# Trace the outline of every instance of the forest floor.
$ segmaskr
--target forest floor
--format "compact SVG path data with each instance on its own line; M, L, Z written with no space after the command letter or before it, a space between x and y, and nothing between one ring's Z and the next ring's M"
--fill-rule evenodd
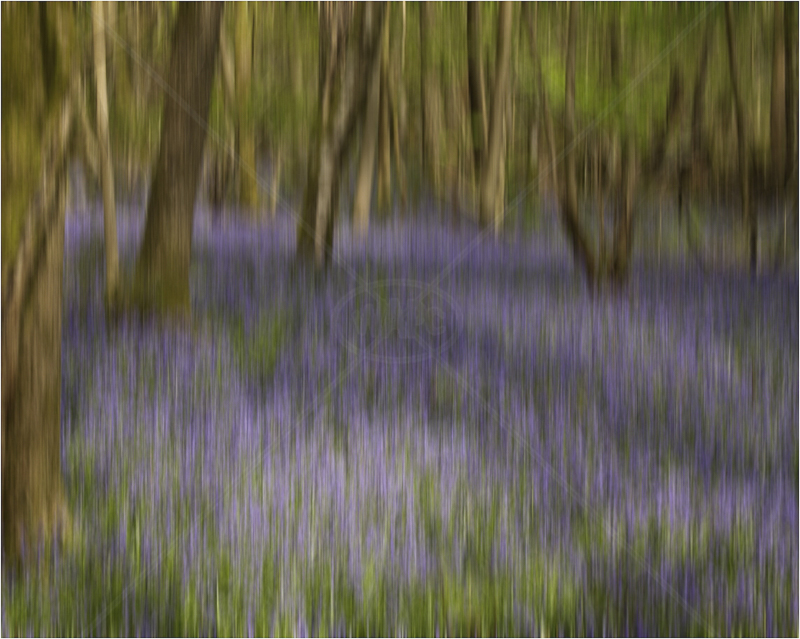
M373 224L367 246L355 246L342 230L331 269L324 276L293 263L294 222L286 216L261 226L198 213L191 276L192 330L126 318L112 332L102 316L102 220L73 212L67 220L62 367L63 470L70 508L83 536L78 550L56 557L50 569L16 578L2 572L2 635L11 635L547 635L798 635L798 271L751 276L731 268L708 273L678 259L636 259L627 289L590 295L557 233L496 241L470 228L453 229L421 215L412 223ZM143 218L123 214L118 225L123 265L130 267L141 237Z

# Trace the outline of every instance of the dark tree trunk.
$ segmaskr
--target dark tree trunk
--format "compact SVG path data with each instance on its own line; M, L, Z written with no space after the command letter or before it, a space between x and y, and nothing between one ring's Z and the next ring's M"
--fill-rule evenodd
M564 176L560 186L560 194L562 219L575 258L583 270L590 284L594 284L597 274L597 264L587 235L580 222L578 210L578 197L574 155L573 151L575 124L575 54L577 35L578 5L572 2L569 7L568 35L565 80L565 110L564 135L565 151Z
M748 227L749 237L750 269L755 272L757 268L757 222L751 206L750 195L750 179L747 119L744 110L744 105L739 85L737 58L731 6L730 2L726 2L725 11L729 66L733 91L736 114L738 146L740 193L743 218Z
M143 309L161 312L187 312L190 307L189 274L194 207L206 134L206 125L220 32L220 23L223 7L221 3L186 3L180 5L173 39L170 66L167 81L169 89L165 99L160 147L148 204L144 237L136 268L135 303Z
M610 276L619 282L624 280L628 274L633 245L633 213L636 173L635 145L631 137L623 147L620 178L618 187L621 199L617 206L615 222L613 256L610 271ZM601 245L605 239L601 237Z
M691 147L687 156L678 168L678 215L680 224L684 223L684 201L688 194L689 186L688 182L693 181L693 175L699 166L706 162L706 146L704 129L703 125L705 109L705 91L710 47L714 33L713 28L714 24L711 14L706 19L706 26L693 91L691 131Z
M789 2L784 5L784 23L785 67L786 76L785 85L786 109L786 178L788 186L795 199L795 209L797 204L798 176L798 2Z
M783 2L773 2L773 47L771 88L770 143L772 165L771 169L772 185L777 193L782 189L785 182L786 148L786 117L785 110L786 106L785 83L786 78L785 61Z
M486 125L486 115L481 38L481 2L468 2L467 7L467 35L468 57L468 73L472 135L474 159L474 173L476 177L481 175L482 157L487 144Z

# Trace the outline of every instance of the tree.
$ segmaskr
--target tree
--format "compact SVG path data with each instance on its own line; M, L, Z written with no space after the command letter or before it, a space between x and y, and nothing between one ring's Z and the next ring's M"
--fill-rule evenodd
M419 6L420 52L421 106L422 152L421 156L423 171L431 182L434 192L439 193L441 175L439 152L440 120L441 121L439 88L434 73L434 57L432 52L433 30L433 14L436 8L435 3L421 2Z
M320 31L320 76L316 133L313 137L301 218L298 225L297 255L302 259L313 258L317 266L324 266L332 257L333 227L338 206L339 165L349 143L354 126L366 100L368 76L376 57L381 55L380 37L385 7L382 3L359 5L354 17L350 6L327 2L319 9ZM354 18L361 25L356 47L348 55L347 36ZM339 83L338 99L334 101L334 93Z
M563 177L560 181L559 195L562 218L574 256L581 266L590 283L594 283L597 276L597 264L587 234L581 224L578 214L578 197L574 155L575 117L575 52L577 37L578 5L572 3L569 7L567 48L565 78L564 141L566 152Z
M167 82L160 146L148 203L144 237L136 268L134 301L140 308L164 312L184 312L189 310L189 272L194 209L206 130L206 124L219 37L222 3L186 3L180 5L173 37L171 58Z
M786 73L785 90L786 106L785 110L786 122L786 178L789 189L793 192L795 199L795 209L797 208L798 174L798 123L797 119L798 107L798 3L790 2L784 5L784 15L785 73Z
M73 121L73 91L66 85L70 76L72 17L69 7L43 3L36 5L16 5L3 8L3 53L2 198L4 246L2 284L2 489L3 547L11 561L33 558L36 543L68 537L71 527L63 491L60 427L62 279L68 150Z
M253 6L247 2L239 2L234 5L235 13L235 69L235 81L237 116L237 145L239 169L239 204L248 209L255 210L258 204L258 188L255 151L255 136L252 97L252 74L254 47Z
M108 126L108 102L106 82L106 57L105 34L105 2L95 1L93 5L93 36L97 102L97 133L101 170L101 178L103 194L106 271L106 299L107 307L112 308L116 307L119 281L119 264L117 240L115 198L114 185Z
M744 104L740 88L736 52L736 46L731 6L730 2L726 2L725 7L726 28L728 51L728 60L736 114L737 141L738 147L738 162L741 204L743 218L749 229L750 270L755 272L757 268L757 221L751 204L748 128L747 119L744 109Z
M498 23L496 69L492 97L491 115L489 125L487 153L482 166L480 188L480 218L482 223L486 225L494 222L495 232L499 231L503 213L502 199L498 204L498 192L501 187L500 183L502 155L503 154L502 133L508 87L508 74L511 44L513 8L513 2L501 2Z
M367 101L364 115L358 174L356 185L353 209L353 218L354 232L356 236L363 239L367 231L369 220L369 212L372 189L378 133L378 122L380 110L381 90L381 58L377 57L373 61L370 75ZM384 22L382 38L386 38L386 34L388 26L388 12L386 12Z
M474 176L481 176L483 154L487 144L485 95L484 88L484 79L482 59L481 10L481 3L470 1L467 5L467 42L469 95L474 163Z
M770 132L771 166L772 183L776 191L782 190L785 181L786 149L785 141L786 137L786 85L783 4L779 2L773 2L773 42L771 90Z

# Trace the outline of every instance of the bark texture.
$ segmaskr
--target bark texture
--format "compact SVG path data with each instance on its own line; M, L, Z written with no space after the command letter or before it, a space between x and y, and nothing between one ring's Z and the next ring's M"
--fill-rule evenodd
M483 154L487 144L486 121L486 113L481 38L481 3L475 2L468 2L467 8L468 77L474 164L474 176L481 176Z
M247 2L240 2L235 5L236 17L235 62L236 70L235 79L237 114L237 128L239 175L239 204L253 213L258 207L258 187L255 152L255 136L252 97L252 74L254 45L253 6Z
M782 189L785 179L786 153L786 95L785 84L786 78L785 59L783 3L779 2L773 2L773 45L771 91L770 136L770 144L772 165L771 169L772 183L776 192Z
M492 94L491 116L489 125L488 146L481 173L480 194L480 219L483 225L494 224L495 232L499 231L503 213L502 199L498 200L498 193L501 189L500 178L503 173L504 135L504 120L507 96L513 13L513 2L501 2L497 35L497 49L495 79Z
M750 183L749 148L747 117L745 111L739 81L735 39L731 6L730 2L726 2L725 7L726 30L727 38L729 67L735 105L738 149L738 162L742 215L749 232L749 244L750 268L754 273L757 269L757 223L751 202Z
M369 215L373 181L378 132L378 122L380 109L381 87L381 68L380 59L376 57L373 62L369 80L368 96L364 115L358 173L355 191L353 214L353 220L354 234L359 238L363 239L366 235L369 223ZM384 21L384 33L381 37L386 38L386 24Z
M72 99L68 95L60 106L56 105L45 125L42 139L42 166L37 194L25 212L3 211L9 214L24 215L24 230L13 260L3 273L2 292L2 489L3 547L12 563L33 558L37 543L66 537L70 530L70 521L65 503L61 470L60 404L61 384L61 332L64 224L67 184L67 156L73 121ZM55 88L54 75L45 73L47 102L53 103L61 92ZM58 64L52 58L60 48L56 45L49 49L43 47L46 63Z
M560 185L560 204L562 219L572 250L574 257L581 267L590 283L594 283L597 275L597 265L588 236L579 220L577 183L575 171L575 161L573 152L575 128L575 55L577 37L578 5L572 2L569 7L567 52L566 63L564 135L565 150L564 175Z
M358 116L363 110L367 94L367 79L377 56L381 54L380 39L385 8L381 2L358 6L356 11L347 5L331 4L320 7L320 98L317 133L314 138L309 159L308 180L305 191L302 216L299 224L297 252L299 258L306 259L312 255L317 266L325 266L332 257L333 231L338 208L339 166L346 151ZM356 37L357 43L348 54L347 39L353 21L361 26Z
M219 38L222 3L186 3L180 5L174 35L167 83L170 88L165 100L160 147L148 204L144 237L136 268L135 303L143 310L184 313L190 309L189 277L194 209L206 131L206 124Z
M106 56L104 15L106 2L97 2L93 3L94 18L93 23L93 35L97 104L97 135L100 159L103 197L104 229L106 269L106 300L107 308L112 309L116 307L119 281L119 266L114 183L109 139L108 104L106 77Z

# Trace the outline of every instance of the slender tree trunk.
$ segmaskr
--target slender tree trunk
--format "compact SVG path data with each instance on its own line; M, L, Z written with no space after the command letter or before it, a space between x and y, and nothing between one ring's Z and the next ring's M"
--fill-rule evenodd
M436 9L435 3L421 2L420 7L420 61L422 116L422 142L423 146L422 155L423 174L429 180L435 194L439 194L441 183L441 170L439 153L440 119L440 98L439 89L435 75L433 55L431 50L433 34L433 13Z
M270 218L274 219L276 214L281 185L282 164L283 161L281 149L279 146L277 153L277 158L274 163L273 170L272 189L270 195Z
M481 175L482 165L482 156L487 145L486 116L481 38L481 4L477 2L468 2L467 7L467 35L468 57L468 73L472 136L474 160L474 173L476 177Z
M786 75L784 33L783 2L773 2L774 21L771 92L770 143L772 159L771 175L776 192L782 190L785 180L786 150L786 98L785 83Z
M190 306L189 277L194 209L200 170L219 35L222 3L180 4L173 40L168 82L171 91L165 98L160 147L148 204L144 237L136 268L135 301L141 308L159 311L188 311Z
M94 13L93 28L94 53L97 101L97 127L102 177L106 270L106 303L108 308L115 308L117 300L119 273L114 184L108 130L108 103L106 81L106 55L104 21L105 2L94 1L93 6Z
M395 168L399 193L401 210L406 212L407 208L407 187L403 162L403 154L401 148L401 135L399 122L400 118L400 106L401 102L399 94L402 91L401 78L395 78L391 75L388 83L389 95L389 102L391 106L392 122L392 136Z
M252 96L252 70L254 45L253 8L248 2L240 2L235 5L236 16L236 37L235 41L236 79L237 128L239 175L239 204L254 213L258 205L258 188L255 151L255 138Z
M706 81L710 48L714 35L714 22L711 14L706 19L706 26L693 89L691 131L691 145L685 165L679 167L678 180L678 215L680 224L684 223L684 200L690 187L687 182L693 175L698 166L706 162L706 143L704 125Z
M353 56L348 56L344 49L338 50L338 42L343 41L351 19L337 12L350 10L340 5L323 8L321 16L320 55L329 57L327 61L321 59L321 68L326 69L324 82L321 92L319 136L316 149L317 158L311 159L309 180L306 190L303 215L298 237L298 256L308 255L310 246L317 266L324 266L330 258L333 239L333 228L338 202L338 167L346 151L356 122L366 100L368 75L376 56L381 55L380 38L384 4L368 4L359 7L361 22L360 45ZM335 105L330 97L339 62L344 66L344 77L338 100ZM332 23L326 26L324 21L329 19ZM322 16L328 11L328 19ZM355 58L348 62L347 57Z
M785 70L786 74L785 87L786 109L786 181L793 194L795 202L795 209L797 208L798 186L798 2L789 2L784 5L784 15Z
M502 207L497 207L497 191L499 187L500 165L503 148L503 122L506 105L506 97L508 89L509 61L510 57L513 11L513 3L503 1L500 5L500 13L498 23L496 68L493 92L487 152L481 175L480 218L483 225L494 223L495 231L499 232L502 213Z
M581 225L578 215L578 199L573 148L575 124L575 52L577 37L577 25L579 5L572 3L569 7L567 51L565 77L565 114L564 131L565 148L564 177L560 185L560 194L562 218L575 258L582 268L590 285L594 284L597 274L597 264L590 245L589 239Z
M378 145L379 159L378 204L380 210L384 212L388 210L391 198L391 108L389 86L389 52L390 38L388 31L382 42L381 51L380 96L379 135Z
M733 91L736 114L738 147L741 204L743 217L749 229L750 268L754 273L757 268L757 222L751 206L750 190L749 151L747 120L744 110L744 105L739 85L737 58L731 6L730 2L726 2L725 11L729 66Z
M368 95L363 126L358 173L355 191L353 216L354 234L362 240L366 235L369 222L369 213L372 190L378 132L378 121L380 109L381 64L380 57L373 61L370 75ZM386 37L387 24L385 19L382 37Z

